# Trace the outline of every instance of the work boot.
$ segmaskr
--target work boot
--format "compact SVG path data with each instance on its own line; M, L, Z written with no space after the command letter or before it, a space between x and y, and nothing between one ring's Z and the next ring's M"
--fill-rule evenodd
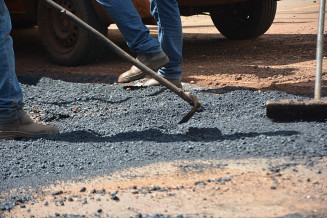
M150 79L148 80L142 84L139 85L142 86L149 87L152 86L161 86L161 85L157 80L153 79ZM182 88L181 80L179 79L167 79L166 77L167 80L179 88Z
M4 124L0 124L0 139L6 139L25 138L29 138L42 136L49 135L53 135L59 133L59 131L57 127L52 125L48 125L38 124L33 121L30 117L30 116L25 113L21 118L15 121L8 123Z
M158 52L149 54L139 54L137 58L139 61L151 69L155 71L169 63L169 59L163 51L160 51L162 52ZM140 69L135 66L132 66L131 69L125 72L119 76L118 81L120 83L126 83L140 79L144 78L146 74L147 73L142 72Z

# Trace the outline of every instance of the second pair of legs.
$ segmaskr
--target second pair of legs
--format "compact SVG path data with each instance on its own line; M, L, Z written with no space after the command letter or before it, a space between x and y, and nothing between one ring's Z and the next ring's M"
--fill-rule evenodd
M137 59L152 70L157 71L159 75L165 78L177 86L181 87L180 77L181 79L182 49L183 39L182 26L178 4L176 0L150 0L150 11L158 26L158 37L157 39L149 34L149 30L143 23L138 13L131 0L97 0L110 15L118 27L132 52L138 53ZM125 83L137 80L145 77L145 73L134 66L131 69L119 76L118 82ZM159 85L158 81L151 79L141 85L150 86Z

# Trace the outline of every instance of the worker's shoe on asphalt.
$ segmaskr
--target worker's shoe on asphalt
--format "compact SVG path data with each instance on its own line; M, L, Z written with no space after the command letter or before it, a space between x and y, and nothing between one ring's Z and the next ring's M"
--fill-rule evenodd
M169 63L169 59L163 51L160 51L162 52L158 52L149 54L139 54L137 58L139 61L151 69L155 71ZM142 72L140 69L135 66L132 66L131 69L125 72L119 76L118 81L120 83L126 83L140 79L144 78L146 74L147 73Z
M10 123L2 124L0 124L0 139L10 139L23 138L27 138L38 137L48 135L53 135L59 133L59 129L55 126L51 125L47 125L39 124L35 123L30 117L30 116L25 113L21 118L17 120Z
M152 86L161 86L161 85L157 80L153 79L150 79L148 80L139 86L149 87ZM166 77L167 80L179 88L182 88L181 80L179 79L167 79Z

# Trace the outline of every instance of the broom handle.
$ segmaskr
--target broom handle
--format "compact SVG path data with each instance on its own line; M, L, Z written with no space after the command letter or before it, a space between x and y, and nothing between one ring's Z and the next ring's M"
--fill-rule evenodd
M317 43L316 63L316 71L315 90L314 98L315 100L319 100L321 99L322 79L322 69L324 40L324 34L325 16L326 0L321 0L320 3L319 22L318 30Z

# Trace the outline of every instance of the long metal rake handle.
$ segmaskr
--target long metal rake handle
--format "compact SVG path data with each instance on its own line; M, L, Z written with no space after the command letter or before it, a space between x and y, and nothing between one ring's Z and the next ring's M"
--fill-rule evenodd
M317 41L316 63L316 70L315 89L314 98L315 100L319 100L321 99L322 79L322 69L323 55L324 35L325 16L326 0L321 0L320 3L319 22L318 32Z
M156 73L145 65L140 62L127 53L116 45L113 42L96 30L88 25L83 21L75 15L69 11L59 5L55 3L51 0L43 0L47 3L58 10L59 11L64 15L70 18L78 24L83 28L90 32L91 32L102 41L111 49L117 54L143 71L166 87L186 101L193 106L194 104L191 97L189 96L185 93L179 88L174 85L167 80Z
M47 4L61 12L61 14L68 17L73 20L77 24L86 30L90 32L117 54L143 71L148 75L153 78L157 80L160 84L166 87L187 102L193 107L191 111L186 115L183 118L179 123L184 123L188 121L194 114L200 106L201 104L197 97L184 92L166 79L162 77L145 65L140 62L124 51L110 40L95 29L90 26L72 13L51 0L44 0Z

